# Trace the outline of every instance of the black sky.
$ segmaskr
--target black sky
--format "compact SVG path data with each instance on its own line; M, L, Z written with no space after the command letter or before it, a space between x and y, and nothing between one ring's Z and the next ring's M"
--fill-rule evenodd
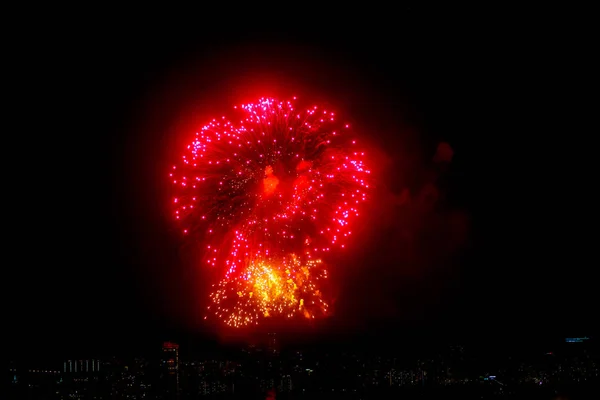
M310 28L298 23L242 24L233 29L225 18L213 28L201 27L186 18L132 19L47 24L21 53L18 103L20 155L17 177L18 228L8 234L17 236L8 291L8 330L15 343L42 348L66 346L73 349L162 340L165 336L195 333L209 337L212 331L194 321L194 274L166 212L166 168L186 130L203 117L211 117L242 97L257 93L261 85L287 96L303 92L333 101L366 131L388 161L381 183L387 204L406 188L416 194L429 182L442 193L433 210L399 209L365 229L369 244L352 255L339 299L340 311L327 332L442 337L586 334L592 323L594 277L589 239L584 239L594 228L581 217L584 199L579 210L571 204L583 172L572 173L565 130L574 128L559 77L550 89L534 85L523 47L511 47L507 33L486 27L486 22L468 19L460 11L407 8L388 20L376 13L359 24L348 19L310 18ZM449 142L455 155L446 172L441 175L431 160L440 141ZM411 248L402 238L403 225L416 238ZM559 134L564 142L558 146L548 143Z

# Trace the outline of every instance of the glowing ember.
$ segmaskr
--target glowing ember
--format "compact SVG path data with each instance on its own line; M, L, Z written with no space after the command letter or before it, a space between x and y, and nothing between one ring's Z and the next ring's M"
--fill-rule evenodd
M319 289L321 281L327 278L327 272L321 265L321 260L309 261L303 264L298 256L292 254L288 257L280 260L263 260L250 263L236 278L227 278L221 281L211 296L217 308L219 316L224 319L227 324L236 327L258 323L261 317L270 317L281 316L290 318L296 315L301 315L310 319L327 314L328 304L322 299L322 295Z

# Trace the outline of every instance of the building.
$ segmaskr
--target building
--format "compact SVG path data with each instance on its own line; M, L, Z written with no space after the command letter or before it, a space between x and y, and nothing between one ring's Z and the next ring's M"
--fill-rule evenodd
M587 337L574 337L572 338L567 338L566 337L565 342L570 343L582 343L590 339Z
M100 361L93 359L91 360L68 360L63 363L63 373L79 373L100 372Z
M269 333L267 339L267 351L272 354L278 354L280 349L280 344L276 333Z
M177 375L179 368L179 345L171 342L164 342L162 349L162 363L163 365L170 375Z
M287 374L282 376L281 377L279 384L279 388L278 388L280 392L292 392L293 390L293 385L291 375Z
M179 392L179 345L172 342L164 342L162 347L161 366L162 367L163 385L165 393L176 397Z

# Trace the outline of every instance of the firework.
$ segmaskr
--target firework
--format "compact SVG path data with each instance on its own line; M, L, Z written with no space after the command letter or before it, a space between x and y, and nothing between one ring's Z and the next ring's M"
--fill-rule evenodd
M235 327L258 323L262 317L282 317L291 318L297 315L310 319L320 316L327 315L329 306L326 301L322 298L321 287L322 280L327 279L327 270L323 268L321 260L311 260L304 262L297 256L293 254L280 260L269 259L253 261L236 277L223 279L211 295L214 305L208 308L215 308L217 315L224 320L226 324Z
M349 134L350 125L338 123L334 113L315 106L298 111L292 101L283 102L262 98L258 102L235 107L240 116L236 124L225 118L214 119L200 130L187 148L179 164L174 166L170 174L177 194L173 201L175 218L180 222L184 235L198 235L206 245L206 264L223 270L224 276L212 295L214 313L229 324L236 326L256 322L259 318L275 315L292 315L295 310L310 318L318 314L301 304L309 287L315 294L319 289L313 281L325 271L320 267L323 254L335 246L344 247L350 233L350 222L359 215L359 205L367 197L369 172L364 165L364 153L354 147L356 143ZM303 268L311 271L303 283L300 297L296 277ZM222 299L227 296L231 302L231 291L237 295L236 304L223 306ZM260 281L269 275L269 284Z

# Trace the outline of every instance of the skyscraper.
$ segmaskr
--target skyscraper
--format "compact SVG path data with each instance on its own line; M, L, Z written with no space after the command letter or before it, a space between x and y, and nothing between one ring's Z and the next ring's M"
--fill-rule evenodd
M162 353L161 362L163 370L164 388L169 397L176 398L179 392L179 345L171 342L164 342L162 348Z

